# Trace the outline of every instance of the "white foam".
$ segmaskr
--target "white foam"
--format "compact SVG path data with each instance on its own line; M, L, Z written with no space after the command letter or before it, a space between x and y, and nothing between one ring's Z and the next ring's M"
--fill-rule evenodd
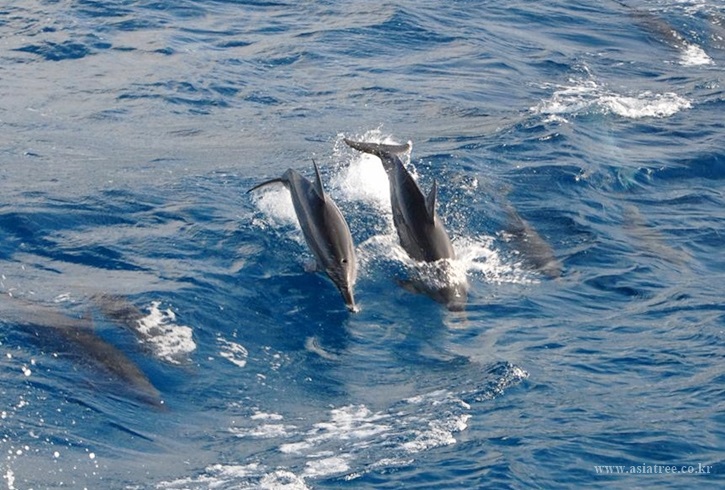
M170 363L179 364L186 361L188 355L196 349L196 345L193 339L193 330L189 327L174 324L176 317L174 312L170 309L163 310L159 309L160 302L154 301L148 308L149 314L138 321L137 332L152 349L156 356Z
M259 484L259 489L280 490L308 490L309 487L305 484L304 479L289 471L283 470L277 470L263 476Z
M9 468L3 476L3 478L7 481L8 489L9 490L14 490L15 488L14 484L15 480L14 472L10 469Z
M515 262L505 259L500 252L494 245L495 241L493 237L485 236L477 236L475 237L463 237L453 240L459 262L469 275L477 277L486 282L501 284L507 283L522 284L528 284L538 281Z
M687 66L709 65L714 63L711 57L698 45L687 43L681 51L680 58L680 64Z
M313 447L313 444L307 441L299 441L301 442L288 443L282 444L279 448L281 452L288 454L302 454L304 451Z
M402 448L411 453L416 453L436 447L451 445L457 443L454 434L462 431L467 428L467 423L470 418L470 414L462 414L448 419L430 421L427 428L424 430L417 431L414 439L402 444Z
M338 439L364 439L390 430L390 426L378 422L388 419L388 415L381 413L373 413L365 405L350 405L343 407L334 409L330 411L331 421L315 424L316 431L322 431L322 435L315 436L314 440L326 440L331 438Z
M303 473L303 477L319 477L344 473L350 469L348 462L349 457L343 456L334 456L326 458L310 461L306 463L306 467Z
M203 476L183 478L172 481L161 482L156 486L163 489L214 488L261 489L280 490L307 490L308 488L304 482L304 479L285 469L270 470L260 463L253 463L246 465L231 465L217 464L207 467Z
M388 178L380 159L375 156L361 152L350 150L342 141L343 135L338 135L334 151L335 156L337 160L346 159L348 160L330 180L330 188L338 192L344 200L353 201L362 201L368 203L392 216L390 209L390 195ZM366 142L396 144L391 138L383 135L380 130L376 129L365 133L359 139Z
M228 360L237 366L241 368L246 366L248 355L248 351L240 344L218 337L217 341L220 345L220 356Z
M645 92L635 97L617 96L601 96L598 103L613 113L623 117L634 119L646 117L662 118L671 116L682 110L691 108L691 103L687 100L673 93L658 94L654 94L650 92Z
M331 440L364 440L384 433L390 430L390 426L379 422L388 418L386 414L372 412L363 405L351 405L330 410L330 421L317 423L308 433L304 441L283 444L279 449L285 453L301 453L306 450Z
M568 85L548 85L554 89L552 96L529 109L532 113L548 116L547 121L568 122L564 115L576 115L591 112L610 112L619 116L632 119L647 117L653 117L660 118L669 117L685 109L691 108L690 100L671 92L659 94L648 91L635 95L624 95L616 93L601 86L592 80L576 80L572 79Z
M285 418L281 415L276 413L271 413L257 412L249 418L253 420L275 420L277 421L282 420Z
M264 439L285 437L297 428L293 425L275 424L263 424L250 428L230 428L229 431L238 437L245 438L255 438Z
M255 204L265 217L264 221L260 220L253 220L254 224L263 228L267 226L278 227L293 225L299 228L298 222L290 194L288 190L282 185L271 185L255 192Z

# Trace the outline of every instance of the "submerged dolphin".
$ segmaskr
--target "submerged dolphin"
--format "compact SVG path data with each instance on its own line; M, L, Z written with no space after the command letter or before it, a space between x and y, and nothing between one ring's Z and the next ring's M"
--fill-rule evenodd
M97 335L92 320L88 317L76 318L64 314L54 308L20 299L14 298L8 301L8 308L4 308L3 317L8 319L21 326L32 329L37 336L44 340L54 337L70 344L80 351L83 357L90 360L127 385L139 400L160 408L164 406L160 393L136 364L120 350Z
M507 239L520 254L524 265L532 269L537 270L548 277L554 279L560 277L562 273L562 268L561 264L557 259L552 248L531 225L520 216L513 206L506 204L505 209L508 219L508 223L505 233Z
M436 262L442 265L440 273L450 272L450 261L455 259L455 253L448 235L441 221L436 214L437 185L435 181L429 194L425 196L415 180L405 167L398 155L410 151L410 145L393 145L354 141L347 139L343 139L348 146L359 151L377 156L381 160L389 180L390 196L394 224L402 247L411 258L420 262L432 263ZM448 278L444 281L435 281L436 285L416 284L428 294L438 301L445 304L450 310L462 310L467 300L467 281L452 281Z
M354 245L348 224L334 201L324 192L318 167L313 159L315 171L315 181L311 182L293 169L288 169L282 177L264 182L252 188L248 192L273 183L282 183L289 189L296 214L306 242L316 258L319 268L324 270L339 290L348 309L354 312L358 311L354 300L353 289L357 274L357 265Z

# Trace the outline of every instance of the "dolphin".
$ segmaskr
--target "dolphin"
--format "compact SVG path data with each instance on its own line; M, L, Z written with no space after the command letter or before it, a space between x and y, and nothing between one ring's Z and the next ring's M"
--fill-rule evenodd
M164 408L160 393L138 366L120 350L97 335L92 321L89 316L81 317L74 317L66 315L52 308L37 303L33 303L14 297L10 302L10 308L4 308L3 317L23 327L31 329L37 337L44 339L55 337L72 345L81 351L83 357L92 361L114 377L124 382L140 400L158 408Z
M651 34L663 42L678 50L687 50L687 48L694 45L685 39L682 34L678 31L664 19L653 12L636 8L621 0L614 1L626 9L627 9L632 17L637 23Z
M436 214L437 186L435 180L429 194L425 196L415 180L405 167L398 155L410 151L411 147L410 143L403 145L394 145L365 142L358 142L345 138L345 143L353 149L376 156L381 160L389 180L390 196L394 224L402 247L411 258L419 262L441 264L440 271L450 268L443 266L443 262L449 265L455 258L455 253L448 235L443 224ZM458 281L435 281L435 285L422 283L416 279L418 287L438 301L445 304L450 310L462 310L467 300L467 283Z
M527 267L538 271L550 278L555 279L561 276L562 272L562 268L561 264L557 259L551 246L528 222L521 217L512 205L506 205L504 206L508 219L508 223L505 232L505 237L521 255L523 263Z
M282 183L290 192L297 218L308 246L316 258L319 269L326 273L339 290L348 309L352 312L358 311L354 298L353 290L357 274L357 263L353 240L347 222L333 200L324 192L318 167L314 161L315 179L313 183L293 169L288 169L281 178L273 179L254 186L248 192L273 183Z

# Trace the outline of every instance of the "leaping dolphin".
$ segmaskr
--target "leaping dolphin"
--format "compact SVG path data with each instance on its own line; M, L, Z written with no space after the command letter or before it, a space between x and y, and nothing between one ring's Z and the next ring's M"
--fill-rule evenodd
M353 149L377 156L381 160L389 180L390 196L394 224L402 247L412 259L422 262L442 264L441 270L445 271L450 268L444 265L455 259L455 253L448 235L441 221L436 214L437 184L435 180L429 194L425 196L415 180L405 167L398 155L410 151L410 144L394 145L352 141L345 137L344 142ZM446 280L443 284L438 280L433 288L425 284L421 289L438 301L445 304L450 310L462 310L467 300L467 282Z
M307 244L313 253L320 269L324 270L339 290L348 309L353 312L358 311L354 298L353 289L357 274L357 265L354 245L348 224L334 201L324 192L318 167L313 159L316 177L313 183L293 169L288 169L282 177L264 182L252 188L248 192L273 183L281 183L290 191L297 218Z

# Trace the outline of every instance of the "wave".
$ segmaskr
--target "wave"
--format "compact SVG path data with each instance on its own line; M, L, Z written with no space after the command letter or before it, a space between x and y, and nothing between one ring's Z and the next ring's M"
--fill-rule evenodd
M651 118L664 118L672 116L683 110L689 109L693 106L690 100L673 92L657 93L646 91L631 95L619 94L592 80L584 80L570 79L568 84L564 85L554 84L546 84L545 88L553 89L553 93L549 98L530 108L530 112L545 116L550 120L567 122L566 117L594 113L611 114L630 119Z
M397 469L411 465L419 455L435 448L457 444L457 435L467 429L473 412L472 404L487 401L499 396L528 377L528 373L517 366L507 363L496 363L488 368L481 386L470 389L464 386L435 389L395 401L389 407L377 410L361 403L330 407L317 422L305 426L305 420L294 418L290 421L282 414L272 411L253 410L248 416L237 418L227 430L233 435L247 441L269 441L276 451L285 455L285 466L272 466L255 460L239 464L215 464L209 466L199 475L161 482L156 487L161 489L204 488L277 488L308 489L310 479L334 478L341 482L358 480L373 472ZM461 368L469 374L472 369L481 376L480 365L473 363Z

